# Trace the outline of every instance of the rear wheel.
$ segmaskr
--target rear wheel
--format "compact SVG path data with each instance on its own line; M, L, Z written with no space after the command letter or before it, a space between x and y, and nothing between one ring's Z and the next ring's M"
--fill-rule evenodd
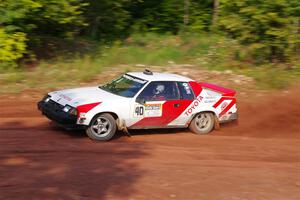
M90 125L87 129L86 132L89 137L94 140L103 141L107 141L109 140L115 135L116 131L116 122L112 115L108 114L109 113L105 113L97 116L92 120Z
M207 112L201 112L203 113L198 113L194 118L191 123L190 122L189 128L192 132L200 135L204 134L208 134L209 133L213 130L214 126L214 117L213 113Z

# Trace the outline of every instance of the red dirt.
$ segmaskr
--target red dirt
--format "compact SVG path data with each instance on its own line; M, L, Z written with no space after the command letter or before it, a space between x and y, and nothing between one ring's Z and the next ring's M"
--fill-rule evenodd
M293 89L284 95L262 96L252 103L243 99L239 99L239 110L240 118L238 126L224 125L210 135L202 136L197 136L186 130L142 130L132 132L133 137L120 136L109 142L94 142L88 139L82 131L68 132L49 124L48 120L37 111L35 98L0 99L0 199L191 199L216 200L263 199L278 200L287 199L292 200L300 199L300 97L299 90Z

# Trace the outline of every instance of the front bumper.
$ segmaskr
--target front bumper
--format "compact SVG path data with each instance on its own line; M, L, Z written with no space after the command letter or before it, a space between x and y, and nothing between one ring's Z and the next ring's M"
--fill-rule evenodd
M77 116L63 111L63 106L59 104L52 100L47 101L49 102L42 101L38 102L37 107L38 105L38 108L42 113L44 115L51 120L52 120L66 128L70 129L73 128L78 128L82 126L76 124L77 122Z

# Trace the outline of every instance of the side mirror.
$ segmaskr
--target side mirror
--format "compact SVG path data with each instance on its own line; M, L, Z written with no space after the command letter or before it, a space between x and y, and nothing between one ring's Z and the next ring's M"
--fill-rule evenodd
M138 98L137 97L136 102L142 104L143 106L146 102L147 101L143 98Z

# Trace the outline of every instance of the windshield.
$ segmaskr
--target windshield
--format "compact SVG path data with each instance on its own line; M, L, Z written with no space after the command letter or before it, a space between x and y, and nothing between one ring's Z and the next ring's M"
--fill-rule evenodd
M116 79L111 82L99 87L100 88L104 90L112 93L118 95L125 97L134 97L137 92L144 86L147 81L125 74L117 79Z

